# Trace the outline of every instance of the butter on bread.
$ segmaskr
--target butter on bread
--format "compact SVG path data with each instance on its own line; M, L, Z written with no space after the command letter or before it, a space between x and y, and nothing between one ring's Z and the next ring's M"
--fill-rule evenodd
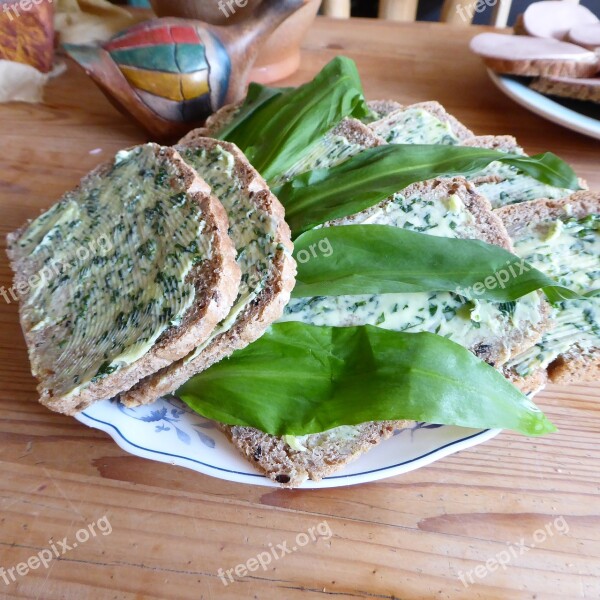
M228 223L224 208L210 193L210 189L174 150L151 143L124 151L83 178L79 186L42 215L8 237L8 251L20 300L20 316L34 376L39 380L40 402L50 409L67 414L77 413L96 401L112 397L142 379L182 357L207 338L232 305L240 284L240 272L235 260L235 249L227 233Z

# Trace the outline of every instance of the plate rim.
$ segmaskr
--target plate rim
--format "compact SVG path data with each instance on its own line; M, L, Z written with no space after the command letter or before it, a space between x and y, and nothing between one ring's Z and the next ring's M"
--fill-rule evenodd
M278 488L282 487L258 471L240 471L214 465L198 459L144 447L129 440L117 425L90 415L84 411L74 416L82 424L106 432L120 448L134 456L158 462L180 466L199 473L235 483L255 485L266 487ZM470 429L464 428L466 432L470 432L463 437L448 442L421 455L395 464L356 473L331 475L318 482L308 480L296 489L323 489L341 487L373 482L405 473L424 467L452 454L488 441L501 433L502 429L485 429L474 432ZM250 469L252 464L248 463Z
M551 98L531 89L522 83L508 76L498 74L487 68L489 77L499 90L518 104L536 114L554 123L581 134L600 140L600 120L584 115L557 102Z

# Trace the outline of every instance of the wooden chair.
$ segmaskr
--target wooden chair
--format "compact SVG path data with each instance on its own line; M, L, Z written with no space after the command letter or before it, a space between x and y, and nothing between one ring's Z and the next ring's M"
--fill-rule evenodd
M482 0L445 0L442 8L441 21L458 25L470 25L476 10L477 3ZM417 12L418 0L380 0L379 9L379 18L400 21L415 21ZM512 0L487 0L486 3L494 8L492 19L492 24L497 27L506 27L512 4ZM323 0L324 13L329 16L341 18L350 18L350 0ZM580 0L562 0L578 3Z
M379 7L379 18L400 21L413 21L416 19L418 0L380 0ZM351 4L350 0L324 0L322 7L325 15L338 18L346 18L350 17L350 12Z
M445 0L442 10L442 21L458 25L467 25L471 23L473 16L476 12L477 0ZM496 27L502 28L507 26L513 0L488 0L486 3L493 7L492 19L491 23ZM579 0L562 0L572 2L579 3Z

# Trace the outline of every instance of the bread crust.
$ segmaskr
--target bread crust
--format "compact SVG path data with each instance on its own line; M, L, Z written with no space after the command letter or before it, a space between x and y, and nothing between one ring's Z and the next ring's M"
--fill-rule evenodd
M292 257L293 245L291 241L291 233L285 219L284 209L262 178L253 168L238 148L232 144L198 136L195 131L182 139L177 148L196 147L213 148L219 145L235 157L234 174L252 194L252 199L259 209L277 223L277 227L274 242L279 246L276 251L265 287L255 300L244 309L230 329L214 338L198 356L191 360L176 360L160 371L144 379L127 391L120 395L121 402L130 407L151 403L159 397L174 391L193 376L254 341L262 335L269 325L281 316L295 284L296 264Z
M589 80L575 81L562 81L558 79L546 78L541 78L533 81L530 85L531 88L543 94L592 102L600 104L600 78L596 78L594 83L589 83Z
M392 113L403 108L403 105L393 100L376 100L374 101L369 101L367 104L370 109L378 115L379 119L383 118Z
M327 443L319 447L302 451L292 449L283 438L266 434L253 428L218 424L219 428L245 457L265 474L268 478L286 488L298 487L308 479L318 481L340 469L394 434L395 431L409 427L415 423L410 421L386 421L365 423L357 426L357 435L352 440Z
M65 395L56 395L43 375L44 369L39 359L48 343L44 329L36 331L28 330L23 321L23 302L21 302L21 319L34 373L40 381L38 388L41 403L52 410L70 415L75 414L97 401L111 397L130 387L142 378L151 374L185 355L193 348L207 338L220 320L227 314L237 295L241 274L235 259L235 248L227 234L228 221L222 205L211 195L208 186L184 162L175 150L150 143L157 159L173 166L181 183L178 189L184 189L200 207L207 226L205 231L209 236L213 255L210 259L193 268L186 280L194 284L196 292L194 304L184 317L180 325L169 329L162 334L152 348L141 358L98 381L90 383L81 389ZM15 274L15 284L26 282L30 274L27 264L27 257L19 255L17 243L27 226L8 236L8 254ZM83 192L87 185L110 172L113 166L111 162L99 166L82 179L74 193Z
M598 73L599 67L598 61L586 60L511 60L482 57L485 65L496 73L521 76L540 77L574 77L578 78L587 77L591 77Z
M460 146L491 149L507 152L522 152L522 148L518 143L515 137L508 135L501 135L497 136L493 135L485 135L481 136L475 136L462 142Z

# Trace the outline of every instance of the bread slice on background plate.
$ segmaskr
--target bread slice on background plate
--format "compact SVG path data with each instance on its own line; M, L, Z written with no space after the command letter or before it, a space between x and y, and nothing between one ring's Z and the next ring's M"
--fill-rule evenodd
M471 41L470 46L471 50L482 58L486 66L497 73L533 77L592 77L600 71L600 59L594 52L579 46L552 38L551 39L487 32L476 35Z
M600 77L580 79L576 78L558 77L548 77L535 80L530 84L531 88L541 93L554 96L592 102L600 104Z
M294 287L296 267L292 254L291 234L285 221L283 208L262 178L234 144L197 136L193 131L175 147L183 159L203 177L224 206L229 218L229 234L237 250L237 261L242 274L238 295L230 312L203 343L194 348L184 357L156 373L142 380L129 390L120 395L120 400L129 407L152 402L158 398L175 390L196 374L260 337L269 325L280 317Z
M8 237L8 250L20 302L20 316L34 376L39 380L40 402L50 409L67 414L77 413L96 401L111 397L183 356L208 337L219 321L227 314L237 294L240 278L233 245L227 233L228 223L224 209L207 186L173 149L148 144L117 153L114 161L100 166L82 179L80 185L42 215Z
M482 359L497 366L538 340L547 325L548 306L538 293L533 293L509 306L481 302L470 304L456 294L444 293L396 294L293 299L286 308L282 321L301 321L317 325L346 326L369 324L399 331L431 331L440 333L469 348ZM240 452L271 479L287 487L297 487L309 478L316 481L338 470L383 440L391 436L395 430L410 426L410 421L364 423L360 426L335 428L327 432L299 437L290 436L278 437L247 427L219 425ZM511 242L501 221L492 211L486 199L476 193L472 185L462 178L431 181L413 185L377 206L350 217L333 221L325 226L348 225L354 223L389 224L435 235L479 239L511 249Z
M600 192L579 192L561 200L540 200L500 209L497 213L503 220L514 242L516 253L547 275L557 278L561 283L582 294L600 289ZM506 364L504 373L520 387L527 390L547 380L562 384L600 380L600 296L585 299L564 301L553 309L553 328L545 334L538 343Z

